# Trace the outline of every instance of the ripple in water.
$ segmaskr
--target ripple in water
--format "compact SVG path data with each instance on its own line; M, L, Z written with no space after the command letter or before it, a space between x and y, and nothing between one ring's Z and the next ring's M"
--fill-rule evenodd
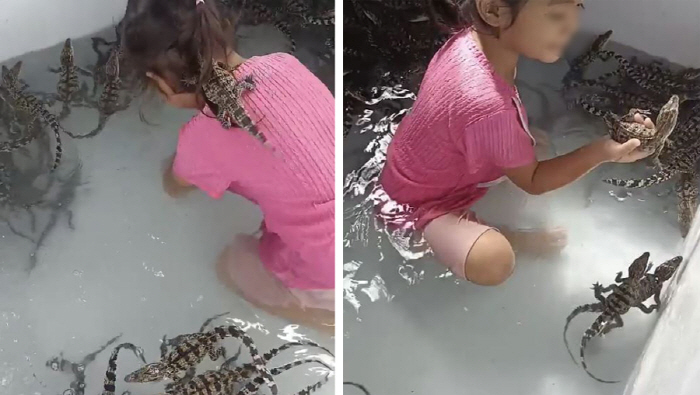
M404 263L396 268L398 273L409 285L415 284L424 278L424 273L407 262L422 258L430 251L424 239L421 235L410 230L391 225L390 214L402 213L402 206L387 201L387 196L377 183L386 159L387 148L402 118L410 111L415 99L414 93L399 86L376 88L372 89L373 97L363 103L364 108L353 119L349 135L358 138L362 135L371 137L362 151L370 156L360 167L348 173L345 177L343 191L346 206L344 212L344 248L358 246L370 251L374 251L373 246L377 246L377 261L383 261L385 256L382 246L389 245L402 257ZM361 260L344 263L344 300L358 312L361 305L359 291L372 303L382 299L389 301L394 297L388 292L384 279L377 275L369 279L361 279L356 275L362 264ZM384 202L380 211L374 209L379 201Z

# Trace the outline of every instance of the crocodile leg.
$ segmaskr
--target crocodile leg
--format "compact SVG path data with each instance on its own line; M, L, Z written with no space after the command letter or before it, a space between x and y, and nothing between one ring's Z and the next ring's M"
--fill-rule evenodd
M618 272L615 278L615 282L619 284L623 282L623 281L627 279L622 277L623 276L623 272L621 271L619 272Z
M168 352L168 342L167 335L164 335L161 341L160 349L161 359L165 358L165 357Z
M642 303L638 304L640 305L634 306L636 307L646 314L650 314L654 312L656 309L657 311L659 306L658 304L654 304L648 307Z
M613 284L606 287L604 287L599 283L595 283L593 286L594 294L597 300L598 299L602 304L606 303L604 294L603 293L611 292L615 290L617 286Z
M226 351L224 347L219 347L221 348L212 348L212 349L209 353L210 358L212 361L216 361L219 357L224 357L224 359L226 358L225 353L226 355Z
M612 321L607 323L602 330L601 335L603 336L609 333L612 329L619 328L623 326L623 322L621 317L620 315L617 315L613 316Z

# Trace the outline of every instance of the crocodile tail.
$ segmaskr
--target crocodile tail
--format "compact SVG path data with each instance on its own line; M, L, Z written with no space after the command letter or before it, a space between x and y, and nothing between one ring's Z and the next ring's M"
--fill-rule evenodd
M333 374L333 368L331 367L325 362L318 358L310 357L296 360L279 367L271 369L272 375L277 375L282 373L295 367L310 363L317 363L322 365L330 371L325 376L315 383L308 386L294 395L307 395L318 390L325 384L330 381L330 378Z
M313 347L321 349L326 352L332 356L334 355L330 350L314 342L305 340L301 340L294 342L288 342L284 344L279 347L272 349L263 355L263 361L267 362L276 356L280 353L292 347L299 346L306 346Z
M608 314L603 313L599 315L590 327L585 331L583 336L581 340L580 351L580 357L582 365L585 368L584 350L588 342L593 338L600 334L605 325L610 319Z
M315 383L306 387L306 388L296 393L295 395L307 395L318 390L319 389L325 384L330 381L331 373L327 373L322 379Z
M577 362L574 357L569 346L568 341L566 336L568 331L568 328L572 320L578 315L585 312L603 312L603 307L601 303L597 303L595 304L588 304L580 306L573 310L571 314L567 318L563 333L563 337L565 345L570 356L573 361L577 364Z
M665 169L647 178L643 179L624 180L612 178L610 179L605 179L604 182L617 186L632 189L641 188L645 188L667 181L677 174L679 170L671 169Z
M65 132L54 115L52 114L42 106L40 111L43 119L47 122L54 132L56 143L56 150L54 162L51 169L53 171L60 165L62 157L63 150L61 141L60 132Z
M116 380L116 373L117 367L116 363L119 352L122 348L128 348L132 350L138 358L145 362L142 349L130 343L124 343L115 347L109 359L108 364L108 368L106 372L104 383L104 390L101 395L114 395L116 390L115 384Z
M326 363L326 362L319 358L315 357L304 358L298 359L281 366L274 368L270 370L273 375L278 375L286 371L299 366L312 363L317 363L332 371L334 369Z
M69 104L70 103L64 102L63 103L62 109L59 115L59 119L63 119L69 116L71 112L71 108Z
M236 395L253 395L258 393L261 386L265 383L265 379L261 377L257 377L251 380L242 387Z
M266 362L260 355L251 337L246 334L243 330L234 325L226 327L220 327L213 329L221 339L230 336L240 339L249 350L256 370L262 375L262 378L269 387L273 395L278 395L278 389L270 372L266 366Z
M582 338L580 352L581 364L584 369L589 376L596 380L600 382L609 383L615 383L618 381L607 381L597 378L593 374L589 372L587 366L585 362L585 358L584 354L585 348L589 340L601 333L605 326L610 320L610 315L603 313L594 321L590 328L586 330Z

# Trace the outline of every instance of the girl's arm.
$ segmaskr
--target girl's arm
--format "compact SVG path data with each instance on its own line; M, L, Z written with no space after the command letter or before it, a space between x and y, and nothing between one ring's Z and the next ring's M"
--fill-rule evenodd
M168 195L175 198L180 197L193 190L197 188L196 187L184 180L176 176L172 171L173 165L174 155L169 161L164 172L162 181L163 185L163 188Z
M606 137L567 154L551 159L512 169L504 169L505 175L515 184L529 194L538 195L558 189L575 181L602 163L611 162L630 163L641 159L651 154L650 153L638 150L641 141L633 138L622 145Z

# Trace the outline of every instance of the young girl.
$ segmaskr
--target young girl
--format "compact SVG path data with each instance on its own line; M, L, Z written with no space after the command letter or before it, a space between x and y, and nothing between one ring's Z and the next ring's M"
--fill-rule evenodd
M168 104L180 108L199 109L199 113L180 130L176 154L163 179L164 187L171 196L178 196L196 186L217 200L227 191L241 195L260 206L264 217L259 238L242 234L222 253L217 269L221 280L253 304L272 313L332 332L334 311L334 101L331 93L313 74L291 55L279 53L245 59L233 50L233 16L215 0L140 0L123 23L123 46L136 74L142 77L145 84L156 88ZM266 141L266 145L242 128L225 129L217 119L218 107L204 95L203 86L211 79L214 62L225 64L237 81L252 76L255 88L242 93L242 106Z
M534 148L535 140L528 128L526 113L514 84L517 61L523 56L549 63L557 61L578 27L582 0L466 0L457 8L448 0L434 0L433 8L453 11L436 17L455 27L457 32L435 55L428 67L412 110L401 123L388 149L387 160L380 182L387 196L409 212L404 222L422 231L436 258L460 277L481 285L496 285L505 281L514 269L514 251L554 249L564 247L566 234L554 232L514 232L507 229L498 230L480 222L468 209L492 186L507 178L528 194L539 195L570 184L604 162L632 162L649 155L636 149L640 143L636 138L621 145L608 138L601 139L563 156L540 162L536 158ZM635 120L653 128L651 121L638 114Z

